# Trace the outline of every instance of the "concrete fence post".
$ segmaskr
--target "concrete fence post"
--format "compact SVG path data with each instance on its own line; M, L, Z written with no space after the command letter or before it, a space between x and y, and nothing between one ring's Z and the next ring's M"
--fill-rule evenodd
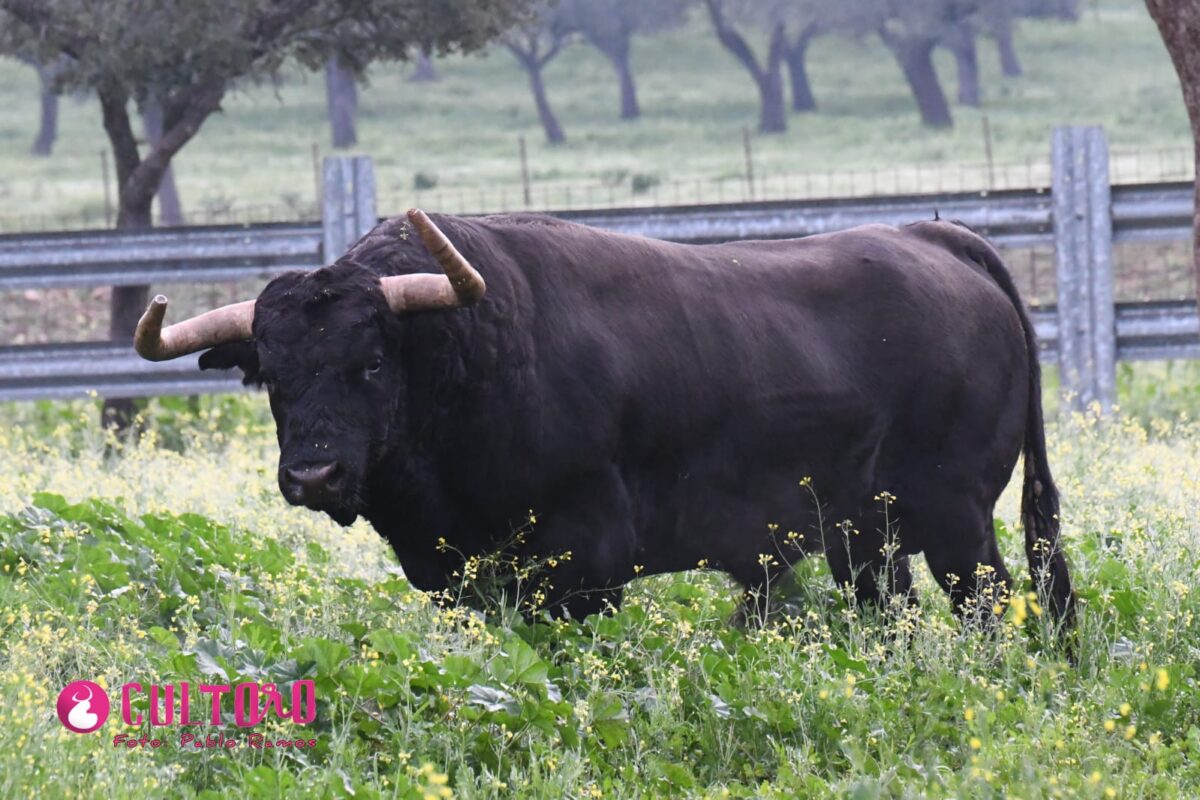
M330 264L346 252L350 247L375 226L378 221L373 163L369 156L326 157L323 162L322 203L323 263Z
M1054 130L1052 140L1052 181L1053 219L1056 259L1059 370L1062 388L1074 410L1084 410L1097 401L1104 413L1110 411L1116 399L1116 341L1112 244L1112 214L1108 146L1102 127L1061 127Z

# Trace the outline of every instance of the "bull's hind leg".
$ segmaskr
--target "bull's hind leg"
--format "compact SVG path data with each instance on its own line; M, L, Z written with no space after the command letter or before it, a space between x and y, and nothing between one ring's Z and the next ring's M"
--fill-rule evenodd
M917 596L913 585L908 556L886 545L884 537L878 534L852 533L846 539L829 542L826 557L834 580L839 587L852 587L856 601L860 604L886 610L917 605ZM848 541L850 537L867 537L861 542Z
M618 610L621 604L623 595L623 587L618 588L586 591L581 590L565 597L551 607L551 615L556 618L568 618L580 621L593 614L603 614Z
M741 603L731 622L735 627L746 628L765 624L775 609L772 597L775 589L790 572L792 564L774 556L766 556L758 563L729 567L728 571L743 588Z
M908 556L901 551L895 516L886 514L891 501L880 497L881 507L862 506L845 500L831 505L824 528L822 539L825 556L833 578L839 589L851 588L858 604L877 607L882 611L897 610L917 604L917 596L913 585ZM865 488L849 496L857 498L871 497L870 491ZM854 508L853 514L846 514L844 510Z
M965 515L943 517L939 535L929 537L925 555L934 578L950 597L955 613L964 620L977 620L986 626L993 624L1006 605L1012 586L1012 579L1003 561L988 513L986 524L978 514ZM961 525L953 525L955 519Z

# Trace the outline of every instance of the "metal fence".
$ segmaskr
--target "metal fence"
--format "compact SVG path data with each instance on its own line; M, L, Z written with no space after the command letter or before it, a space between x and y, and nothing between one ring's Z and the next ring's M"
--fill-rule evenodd
M520 170L514 165L512 182L481 185L440 185L426 171L412 177L395 165L379 175L379 184L399 188L378 195L378 207L383 214L399 213L411 206L433 208L443 213L476 214L522 211L549 211L744 203L774 200L803 200L894 195L962 193L1050 187L1053 174L1050 157L1028 157L1021 161L896 164L884 167L811 169L784 172L748 164L744 171L734 170L718 176L683 178L679 179L621 169L610 170L591 180L531 179L526 183L515 182ZM320 198L290 192L283 203L248 203L222 196L184 210L187 225L228 225L311 220L320 216ZM1193 173L1193 149L1186 147L1111 149L1109 157L1113 183L1153 183L1190 180ZM110 224L97 201L75 214L0 214L0 233L103 228Z
M681 242L704 243L746 238L791 238L832 231L866 223L902 224L934 216L961 220L1003 247L1054 247L1058 304L1033 310L1044 359L1057 360L1062 367L1063 385L1076 405L1113 403L1116 360L1200 358L1200 330L1194 301L1113 303L1113 244L1180 241L1191 237L1193 197L1191 183L1109 186L1109 154L1101 129L1071 128L1054 132L1051 188L812 200L557 211L556 216L601 228ZM314 268L333 260L376 222L376 194L370 160L362 157L325 160L322 221L158 230L134 233L106 231L0 236L0 291L86 286L263 279L287 270ZM6 346L0 349L0 400L79 397L90 391L109 398L230 391L240 388L234 376L199 372L195 356L164 363L142 362L125 342Z

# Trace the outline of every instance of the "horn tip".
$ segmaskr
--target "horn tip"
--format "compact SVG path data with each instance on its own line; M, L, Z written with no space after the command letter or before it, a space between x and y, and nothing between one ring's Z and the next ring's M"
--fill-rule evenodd
M154 296L151 302L152 305L157 306L166 306L168 303L168 298L162 294L158 294Z
M407 213L408 218L414 220L422 216L424 216L424 212L418 208L410 208Z

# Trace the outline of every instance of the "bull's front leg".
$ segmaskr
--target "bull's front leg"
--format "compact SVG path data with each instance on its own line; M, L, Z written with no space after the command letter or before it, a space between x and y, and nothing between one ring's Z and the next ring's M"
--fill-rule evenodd
M539 565L530 590L535 594L530 610L547 609L555 618L568 617L577 620L620 607L624 584L638 575L635 568L636 534L629 494L618 470L612 469L579 477L566 483L572 488L555 496L555 506L536 512L537 521L520 555L525 562Z

